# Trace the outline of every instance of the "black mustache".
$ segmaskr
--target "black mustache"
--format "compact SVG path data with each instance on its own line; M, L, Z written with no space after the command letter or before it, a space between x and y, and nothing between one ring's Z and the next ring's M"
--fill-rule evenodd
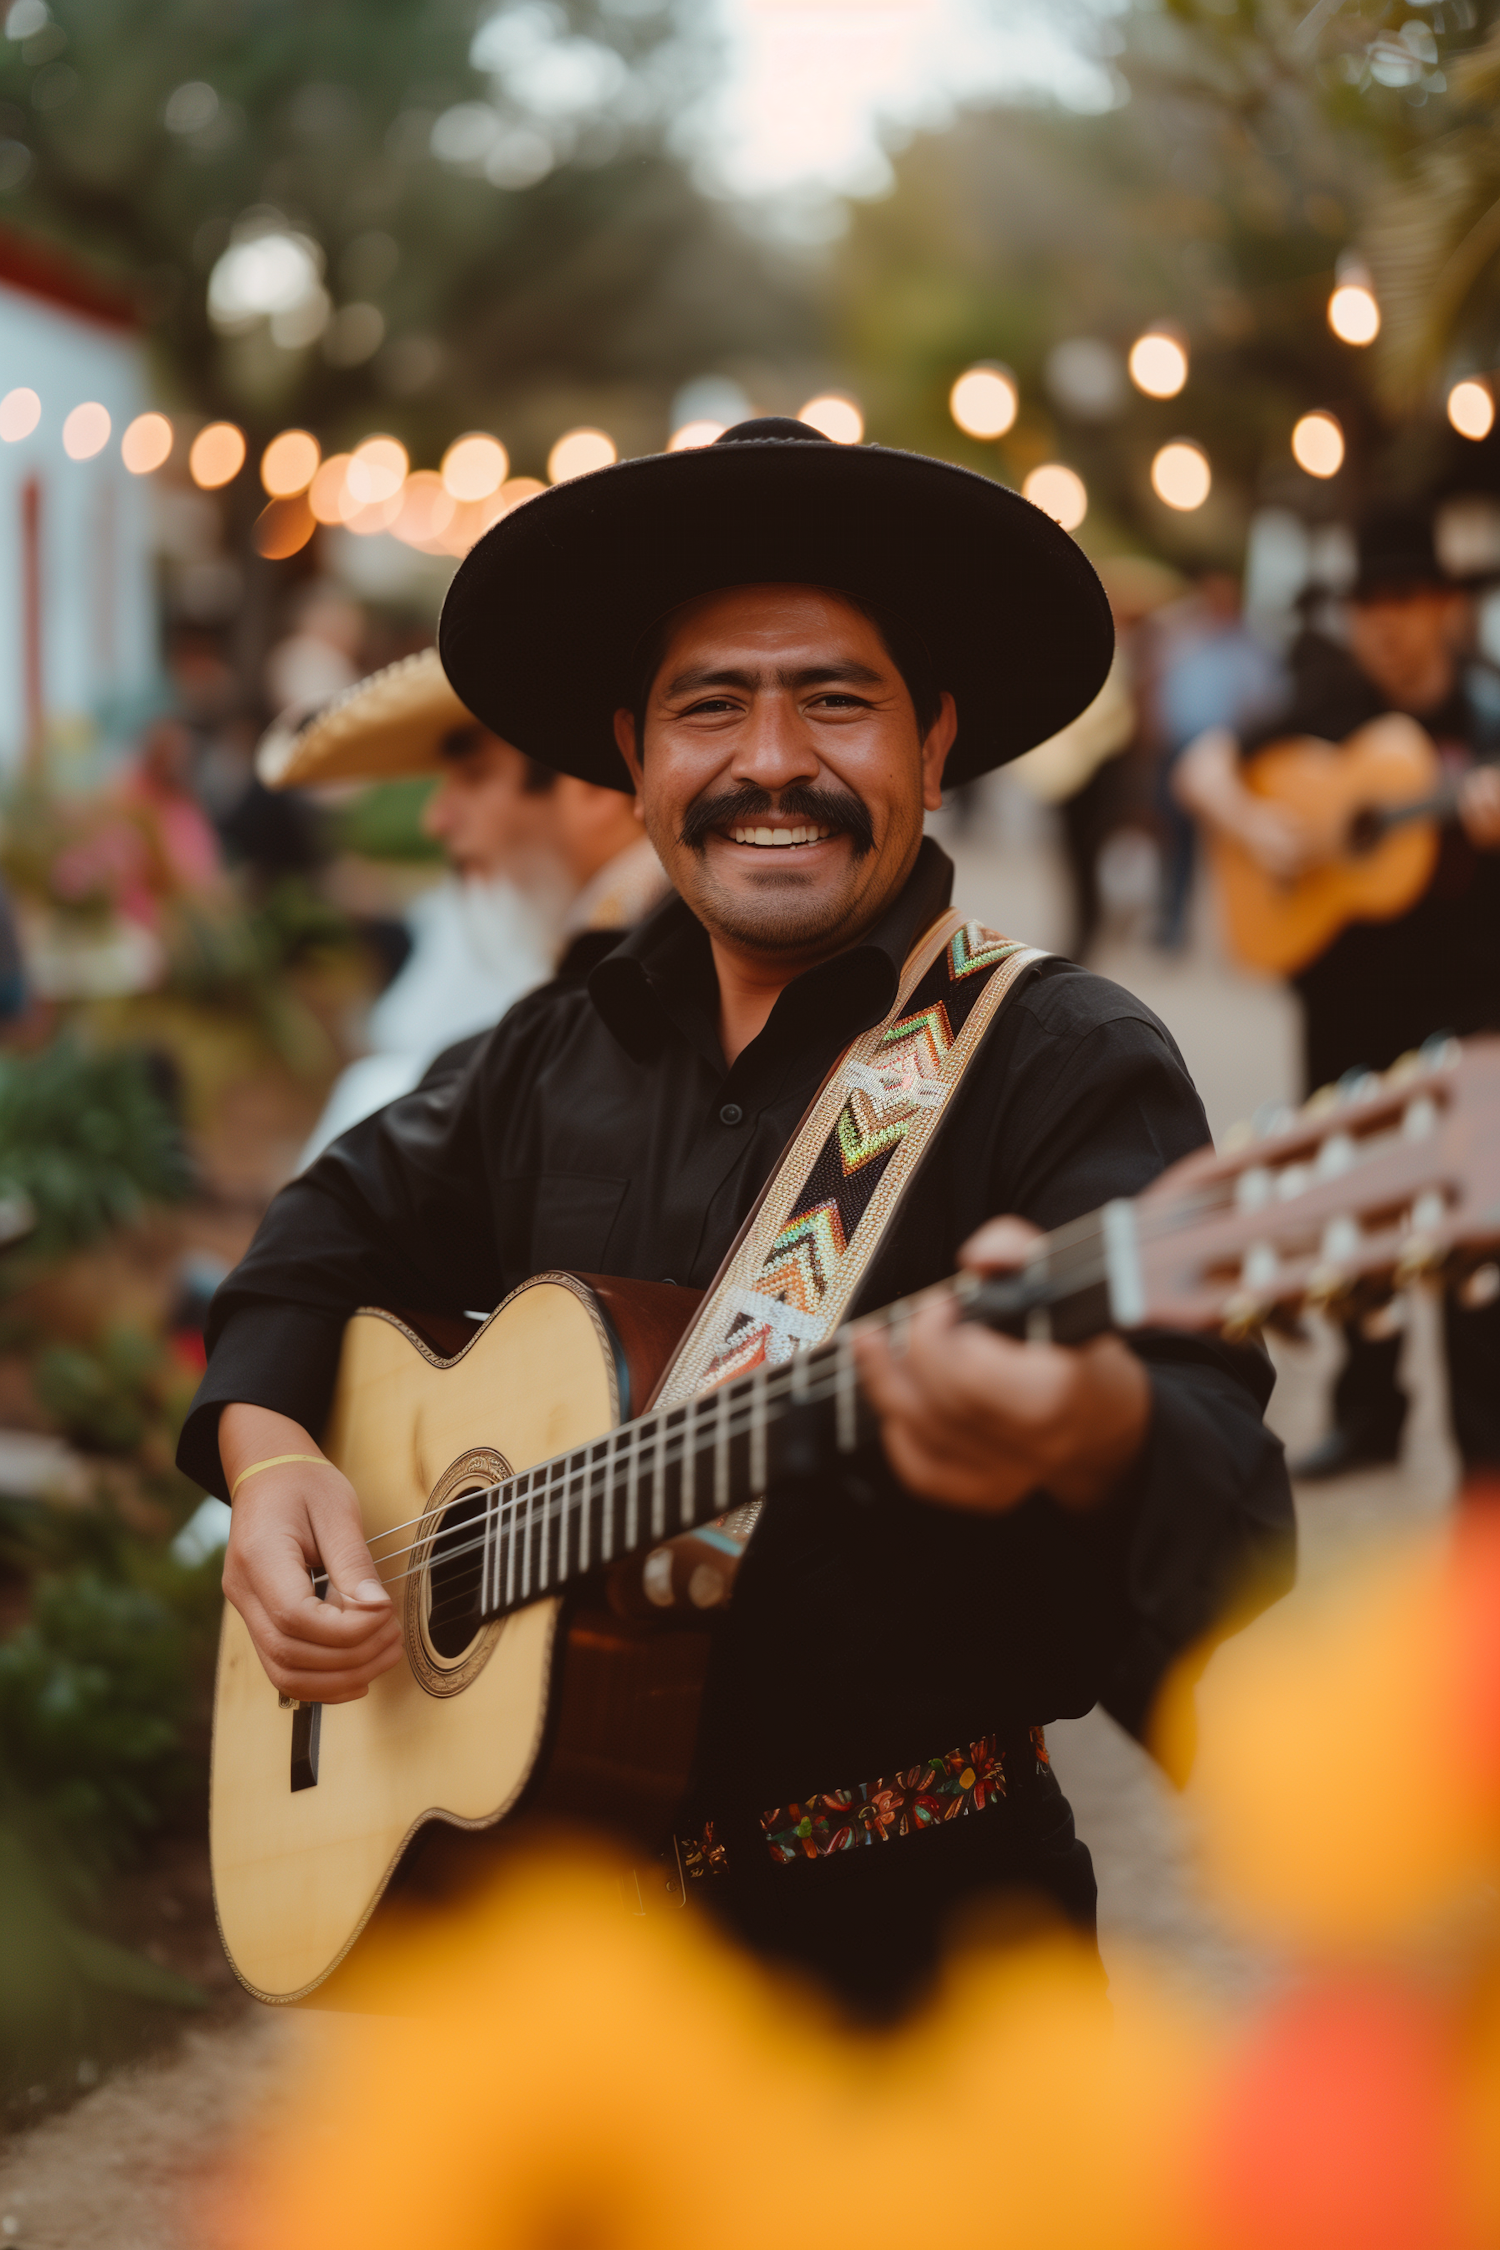
M868 810L852 792L830 790L807 784L794 784L776 794L775 802L769 792L748 785L735 791L700 797L687 809L679 836L682 844L701 853L710 834L729 826L763 824L771 818L825 826L848 834L856 859L874 850L874 829Z

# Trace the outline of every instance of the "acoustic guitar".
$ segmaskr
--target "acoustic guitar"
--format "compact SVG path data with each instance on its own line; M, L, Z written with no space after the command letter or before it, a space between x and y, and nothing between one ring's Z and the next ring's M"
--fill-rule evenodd
M1241 842L1212 831L1209 846L1228 945L1239 961L1253 969L1291 976L1317 956L1350 920L1391 920L1413 906L1432 878L1439 846L1439 824L1455 810L1456 798L1429 737L1415 720L1393 712L1366 725L1340 746L1307 736L1272 745L1248 761L1241 775L1250 791L1303 816L1325 843L1327 857L1300 875L1284 879L1269 872Z
M239 1614L226 1610L218 1670L210 1817L215 1900L223 1942L240 1980L263 2001L334 2000L344 1963L398 1873L421 1880L420 1848L507 1833L519 1815L586 1813L656 1847L667 1834L692 1760L707 1633L657 1630L610 1608L608 1575L719 1517L784 1477L830 1471L875 1434L854 1373L851 1330L668 1410L638 1412L697 1300L696 1292L552 1272L519 1287L460 1349L446 1354L415 1322L372 1308L349 1320L324 1447L359 1492L370 1547L404 1618L404 1657L359 1701L327 1706L286 1704L265 1676ZM1077 1341L1104 1330L1161 1327L1244 1334L1307 1303L1369 1304L1422 1272L1471 1266L1500 1238L1500 1039L1412 1062L1220 1154L1206 1149L1173 1167L1135 1201L1120 1200L1044 1238L1018 1274L941 1284L965 1317L1017 1335ZM686 1884L671 1847L651 1878L656 1904L681 1904ZM869 1317L898 1333L914 1311L909 1301Z

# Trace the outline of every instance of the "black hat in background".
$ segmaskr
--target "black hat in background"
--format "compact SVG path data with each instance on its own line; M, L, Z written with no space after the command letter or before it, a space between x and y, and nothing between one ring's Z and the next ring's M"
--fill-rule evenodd
M1456 583L1437 555L1432 510L1386 504L1370 510L1356 527L1357 572L1348 597L1357 602L1433 586L1451 587Z
M1093 702L1112 662L1113 624L1103 588L1081 549L1050 517L1001 484L930 457L872 445L839 446L803 423L770 417L738 424L709 446L626 461L556 486L517 507L479 541L454 575L439 625L439 653L457 696L486 726L532 758L597 784L631 787L613 738L613 712L632 700L644 636L679 604L708 592L753 583L812 583L854 596L893 622L904 645L919 648L936 686L954 693L959 727L944 779L951 785L974 777L1051 737Z

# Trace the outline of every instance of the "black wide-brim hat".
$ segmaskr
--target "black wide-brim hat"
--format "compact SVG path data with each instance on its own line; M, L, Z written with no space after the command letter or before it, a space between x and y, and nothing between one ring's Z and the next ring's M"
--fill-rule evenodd
M838 445L803 423L772 417L739 424L708 446L622 462L556 486L519 506L481 538L458 569L443 607L438 644L446 674L464 705L496 733L532 758L590 782L627 790L632 786L613 737L613 713L631 700L643 636L680 603L715 590L756 583L807 583L845 592L873 606L926 648L935 685L954 694L959 723L944 782L964 782L1050 738L1094 701L1110 667L1115 634L1106 595L1084 553L1053 519L1000 483L929 457L873 445Z

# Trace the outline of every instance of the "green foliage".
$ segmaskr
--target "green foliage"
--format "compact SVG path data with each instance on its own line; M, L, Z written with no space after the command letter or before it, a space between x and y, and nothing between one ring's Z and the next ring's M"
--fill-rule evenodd
M110 1327L95 1350L72 1344L54 1344L39 1353L33 1367L33 1384L39 1401L69 1439L87 1449L124 1457L137 1455L148 1436L165 1419L174 1437L191 1385L158 1339L132 1327Z
M0 1512L0 1562L35 1572L30 1618L0 1643L0 2090L47 2078L65 2058L127 2051L139 2038L148 2009L202 2005L199 1989L103 1936L93 1924L109 1873L132 1860L152 1833L203 1795L202 1713L218 1611L217 1560L185 1569L162 1546L133 1534L109 1510L60 1511L5 1504Z
M443 860L442 845L422 831L421 818L435 783L428 777L415 777L378 784L361 793L339 816L339 840L344 849L372 859L423 863Z
M0 1180L25 1192L36 1210L37 1226L26 1246L26 1261L55 1257L88 1244L110 1228L137 1219L149 1203L179 1200L190 1190L192 1173L179 1130L168 1106L152 1084L145 1058L127 1050L94 1053L65 1037L37 1055L0 1055Z
M303 878L288 875L247 911L237 904L220 910L185 900L176 903L169 928L170 990L200 1006L248 1017L273 1051L294 1071L311 1077L330 1071L335 1059L329 1037L288 980L288 972L308 960L352 945L350 922Z

